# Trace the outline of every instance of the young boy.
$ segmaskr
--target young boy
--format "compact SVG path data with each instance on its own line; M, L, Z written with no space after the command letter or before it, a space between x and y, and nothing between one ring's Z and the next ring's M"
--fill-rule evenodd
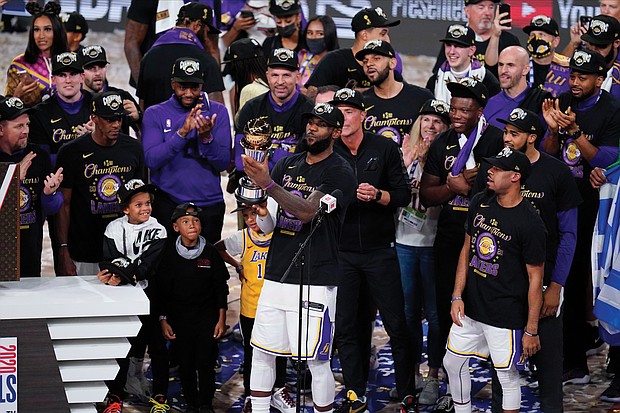
M180 369L180 378L188 408L185 412L213 413L212 401L215 391L215 363L218 353L217 341L226 331L226 317L229 275L224 262L213 245L208 243L201 235L202 225L199 215L202 210L190 202L176 206L171 218L174 231L179 234L175 242L170 242L162 256L162 261L158 273L158 298L159 318L163 335L175 346Z
M252 348L250 341L258 302L264 279L265 263L272 235L263 233L256 222L257 212L261 209L265 210L262 214L266 214L266 204L258 205L249 205L238 202L238 206L232 213L241 211L246 227L227 238L219 241L214 245L224 260L235 268L241 281L240 308L240 325L243 338L244 352L244 395L246 399L243 411L251 411L250 390L250 380L252 360ZM295 401L291 398L285 385L286 375L286 357L277 357L276 362L276 380L274 386L276 390L271 399L271 406L284 413L294 413L296 409ZM240 261L232 257L240 255Z
M97 275L101 282L113 286L130 283L144 289L149 299L153 299L154 288L150 284L153 280L167 238L166 229L151 216L155 187L138 179L134 179L117 189L121 207L125 215L109 223L104 234L104 256L107 260L99 264L101 270ZM168 364L165 343L160 334L156 311L150 315L140 316L142 326L137 337L131 340L132 346L127 358L117 360L120 368L115 380L107 383L109 391L105 413L114 413L121 412L128 372L131 358L132 368L141 372L145 349L148 344L153 374L153 389L157 396L150 400L153 406L165 403L168 381ZM145 388L132 389L140 397Z

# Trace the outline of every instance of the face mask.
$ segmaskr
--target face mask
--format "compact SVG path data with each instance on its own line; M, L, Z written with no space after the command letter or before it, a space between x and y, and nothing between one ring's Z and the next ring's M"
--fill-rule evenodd
M284 38L289 38L294 35L297 30L297 27L295 23L293 23L286 26L277 26L276 29L279 34Z
M313 155L317 155L325 151L329 148L332 139L331 136L327 138L316 142L310 145L305 137L298 143L299 149L301 151L306 151Z
M550 42L538 37L529 38L528 42L527 49L533 58L542 58L546 57L550 55L552 50L552 46Z
M326 50L325 38L318 38L316 39L306 39L306 43L308 47L308 50L313 54L319 54Z

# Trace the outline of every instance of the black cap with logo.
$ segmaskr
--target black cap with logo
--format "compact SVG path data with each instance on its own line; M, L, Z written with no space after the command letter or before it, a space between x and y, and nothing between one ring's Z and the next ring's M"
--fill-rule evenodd
M191 83L204 84L204 72L201 67L200 61L190 57L183 57L176 60L173 66L172 75L172 80L181 83Z
M362 30L373 28L393 27L400 24L400 20L389 20L381 7L374 8L365 8L359 11L353 18L351 24L352 31L356 33Z
M213 24L213 12L211 8L197 1L191 1L180 8L178 13L177 18L180 19L186 18L192 20L200 20L201 22L209 27L209 34L217 34L221 33Z
M300 0L269 0L269 11L273 16L284 17L294 15L300 13L301 9Z
M526 133L538 135L538 137L542 137L544 130L541 120L537 114L528 110L520 108L514 108L507 119L497 119L498 122L505 124L509 124Z
M391 58L395 58L395 52L393 48L389 42L381 40L370 40L365 44L363 49L359 51L355 54L355 58L360 61L363 60L366 55L372 54L376 54Z
M63 72L83 73L82 63L79 55L73 52L66 52L53 56L52 61L52 75L56 75Z
M347 105L355 107L363 111L365 110L365 104L363 95L358 91L348 88L342 88L335 92L334 99L329 102L330 104L335 106L342 105Z
M98 45L91 45L84 47L81 51L82 67L85 68L96 63L108 64L106 52L102 46Z
M186 216L193 216L201 218L202 209L191 202L187 202L189 203L184 203L179 205L175 207L171 217L171 222L174 223L180 218ZM190 211L191 208L194 211Z
M507 147L505 147L494 157L483 158L484 161L504 171L513 171L521 174L521 183L528 179L531 169L531 164L527 156L521 151Z
M0 99L0 120L12 120L20 116L28 111L28 110L20 99L16 97L8 97Z
M426 101L422 106L419 113L421 115L429 114L438 116L445 120L447 124L450 124L451 122L449 115L450 108L448 104L444 101L432 98Z
M447 85L448 89L451 93L452 97L472 98L476 100L484 107L488 101L489 95L488 90L482 82L470 77L466 77L457 82L449 82Z
M320 103L316 104L311 112L307 112L302 115L302 118L306 119L316 117L337 128L342 128L344 121L344 116L341 111L330 103Z
M298 61L297 53L292 50L285 48L275 48L272 52L268 58L267 65L268 67L277 68L284 68L293 71L299 70Z
M587 74L594 74L602 76L606 75L607 71L604 57L595 51L588 49L584 49L575 51L571 59L569 64L571 71Z
M532 18L529 25L525 26L523 29L524 32L529 35L531 31L541 31L554 36L559 36L559 27L557 22L553 18L543 15L537 15Z
M82 15L77 12L72 12L70 13L61 13L59 17L60 17L66 32L74 32L81 33L84 37L88 33L89 29L86 19Z
M122 96L118 92L108 91L95 94L92 99L91 108L91 112L92 114L106 119L125 116L130 113L124 109Z
M601 15L593 17L589 24L588 31L581 36L581 40L599 46L605 46L610 44L620 38L620 24L617 19L611 16Z
M262 45L254 38L243 38L235 41L229 46L221 63L228 63L234 61L249 59L261 56L264 56Z
M125 184L120 186L117 192L117 196L121 204L128 204L133 196L139 193L147 193L154 194L156 191L156 187L152 184L146 184L140 179L132 179Z
M444 38L440 40L440 42L447 43L459 44L466 47L475 46L475 35L474 30L470 28L459 24L453 24L448 27L446 34Z

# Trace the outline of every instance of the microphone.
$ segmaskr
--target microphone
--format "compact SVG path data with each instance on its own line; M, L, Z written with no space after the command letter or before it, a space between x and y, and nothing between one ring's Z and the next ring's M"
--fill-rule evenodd
M337 199L343 196L343 192L339 189L335 189L331 194L327 194L320 198L320 206L317 214L323 214L328 213L328 214L332 212L336 209L337 205Z

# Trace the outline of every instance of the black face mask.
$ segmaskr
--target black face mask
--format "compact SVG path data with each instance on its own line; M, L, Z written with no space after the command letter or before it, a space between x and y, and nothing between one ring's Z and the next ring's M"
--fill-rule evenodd
M541 38L537 37L533 37L528 40L527 45L527 49L533 58L542 58L546 57L550 55L552 50L552 45L547 41Z
M300 151L305 151L313 155L317 155L325 151L329 148L332 139L331 135L330 137L316 142L310 145L305 137L301 140L298 144Z
M319 54L326 50L325 38L318 38L316 39L306 39L306 43L308 47L308 50L313 54Z
M276 29L277 33L278 33L284 38L289 38L293 36L297 30L297 25L294 23L292 23L286 26L277 26Z

